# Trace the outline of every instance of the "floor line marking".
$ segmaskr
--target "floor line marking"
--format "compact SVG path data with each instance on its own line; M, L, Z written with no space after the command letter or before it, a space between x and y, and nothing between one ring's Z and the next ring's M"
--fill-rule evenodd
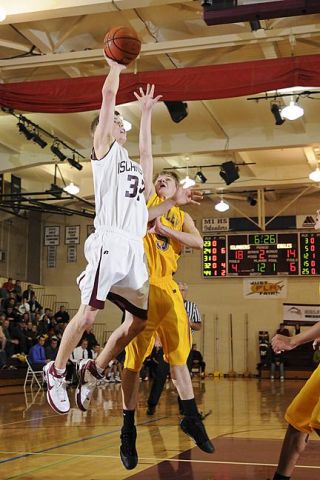
M141 457L139 455L139 461L145 461L160 462L166 461L178 463L180 462L185 463L193 463L216 464L232 465L247 466L267 466L273 467L278 465L271 463L247 462L232 461L214 460L205 460L189 459L171 458ZM0 453L7 454L14 454L12 453L21 454L23 456L42 455L55 457L56 456L61 457L82 458L96 458L115 459L119 459L119 455L102 455L82 454L64 453L66 454L54 453L46 453L46 451L40 452L24 452L4 451L0 451ZM320 466L304 465L296 465L295 469L296 468L315 469L320 469Z

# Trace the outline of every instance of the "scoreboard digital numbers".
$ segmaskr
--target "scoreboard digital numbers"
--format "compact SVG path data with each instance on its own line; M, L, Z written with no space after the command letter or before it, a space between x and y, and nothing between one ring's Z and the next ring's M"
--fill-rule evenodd
M300 233L300 247L301 269L301 276L307 276L320 275L320 233L310 232L306 233Z
M305 276L320 275L320 233L312 232L305 233L262 233L215 235L204 236L203 259L203 274L204 278L230 276L295 276L300 275Z

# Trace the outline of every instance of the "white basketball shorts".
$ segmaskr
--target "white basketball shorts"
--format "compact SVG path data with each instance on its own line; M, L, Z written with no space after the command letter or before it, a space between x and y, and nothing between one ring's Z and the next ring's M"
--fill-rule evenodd
M89 236L85 243L84 250L85 256L88 263L85 271L81 273L76 280L81 292L81 303L99 309L103 309L106 298L113 302L123 310L127 310L134 315L143 319L147 319L148 298L149 290L148 273L142 238L135 237L122 230L109 229L98 230Z

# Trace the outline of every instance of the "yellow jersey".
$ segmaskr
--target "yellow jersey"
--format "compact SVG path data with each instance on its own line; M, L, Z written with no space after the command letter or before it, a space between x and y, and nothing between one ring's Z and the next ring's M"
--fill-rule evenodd
M181 253L181 243L172 239L156 234L148 233L144 238L144 246L148 264L150 278L155 277L157 278L172 275L177 270L177 262ZM177 231L182 231L185 215L179 207L173 206L166 214L161 217L161 222L166 226ZM153 194L150 198L147 204L147 208L153 207L158 205L164 201L157 194Z

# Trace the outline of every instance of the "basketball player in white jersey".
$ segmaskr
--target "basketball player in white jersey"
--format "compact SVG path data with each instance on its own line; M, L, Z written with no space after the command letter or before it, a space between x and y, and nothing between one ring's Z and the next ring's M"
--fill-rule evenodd
M86 269L77 279L81 294L81 304L79 310L68 325L64 333L56 360L47 364L43 369L47 383L47 398L50 405L55 411L61 414L69 412L70 404L66 390L65 375L66 364L71 353L80 340L84 331L92 325L99 310L104 309L104 302L107 297L127 313L124 323L113 332L106 345L95 361L83 361L80 366L80 382L76 392L76 403L80 409L86 410L97 380L102 377L105 368L144 327L147 316L148 294L149 289L147 268L145 261L143 238L146 232L148 216L144 194L143 166L146 158L149 160L151 145L151 112L160 97L153 98L154 86L148 86L145 93L140 88L140 96L135 93L141 107L140 139L144 139L140 145L140 165L130 160L123 146L126 140L126 134L121 116L115 111L116 96L119 86L120 73L126 67L106 58L110 70L102 89L102 103L97 126L94 131L92 159L96 214L94 222L95 232L89 236L85 244L85 255L88 263Z

